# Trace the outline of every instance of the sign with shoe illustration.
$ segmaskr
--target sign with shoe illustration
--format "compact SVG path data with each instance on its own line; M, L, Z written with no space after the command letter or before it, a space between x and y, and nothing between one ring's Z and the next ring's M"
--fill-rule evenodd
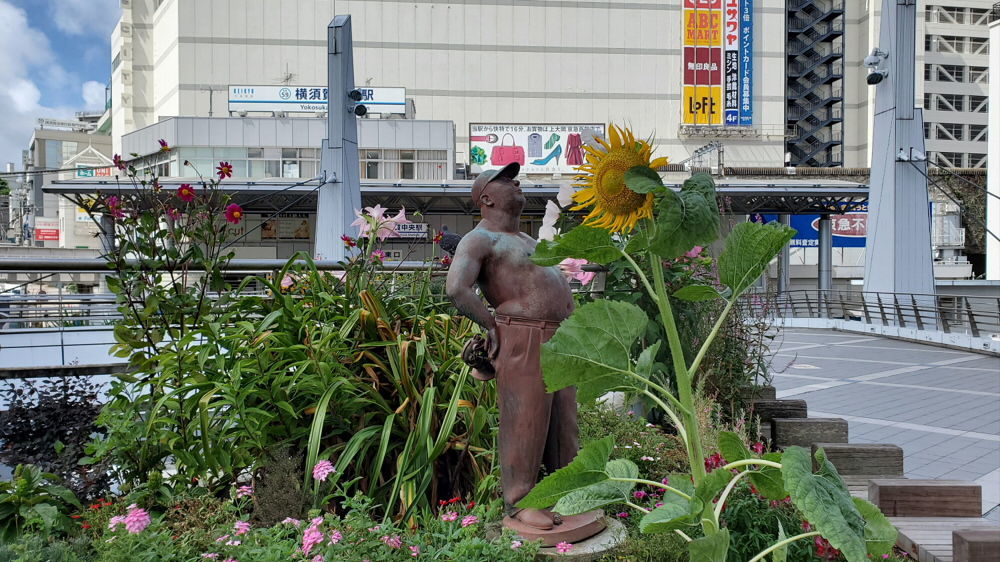
M576 167L585 161L583 146L594 141L594 137L605 137L605 124L502 124L474 123L470 126L470 170L474 173L480 173L486 170L498 169L512 162L519 162L522 174L574 174Z

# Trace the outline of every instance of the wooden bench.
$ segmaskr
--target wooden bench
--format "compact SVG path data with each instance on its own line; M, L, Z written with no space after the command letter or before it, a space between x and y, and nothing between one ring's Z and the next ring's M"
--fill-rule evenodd
M869 501L878 506L887 517L980 517L982 513L982 489L980 485L971 482L951 480L911 479L872 479L869 483Z
M782 449L791 446L799 446L811 449L813 443L848 443L848 422L841 418L776 418L771 421L775 447Z
M818 448L823 448L827 458L836 468L841 476L861 479L865 477L874 478L902 478L904 473L903 466L903 450L897 445L891 444L821 443L812 444L813 457Z
M760 399L752 402L752 414L760 418L761 422L769 422L776 418L807 418L807 405L805 400L790 400Z
M1000 558L1000 526L992 528L966 529L954 530L952 534L953 560L957 562L994 562Z

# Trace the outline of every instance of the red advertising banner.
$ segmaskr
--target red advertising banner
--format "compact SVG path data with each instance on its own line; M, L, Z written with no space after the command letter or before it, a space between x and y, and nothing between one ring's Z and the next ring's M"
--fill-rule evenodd
M723 67L722 47L684 47L684 85L708 85L717 86L722 85Z
M688 9L711 10L722 9L722 0L684 0L684 8Z

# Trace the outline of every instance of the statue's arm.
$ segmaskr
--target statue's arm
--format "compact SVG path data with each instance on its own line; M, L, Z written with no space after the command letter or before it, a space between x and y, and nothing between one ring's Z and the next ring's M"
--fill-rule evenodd
M475 286L484 262L492 252L492 241L487 237L473 232L463 237L456 250L446 281L446 292L453 305L463 314L487 330L490 359L494 358L499 349L495 320L481 298L475 293Z

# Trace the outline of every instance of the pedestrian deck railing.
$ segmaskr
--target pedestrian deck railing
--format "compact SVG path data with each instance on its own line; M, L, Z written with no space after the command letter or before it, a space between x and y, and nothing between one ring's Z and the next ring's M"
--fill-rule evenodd
M754 294L749 297L751 304L758 314L782 318L808 318L855 321L871 324L928 331L964 334L977 338L1000 338L1000 297L896 293L832 290L796 290L779 293Z

